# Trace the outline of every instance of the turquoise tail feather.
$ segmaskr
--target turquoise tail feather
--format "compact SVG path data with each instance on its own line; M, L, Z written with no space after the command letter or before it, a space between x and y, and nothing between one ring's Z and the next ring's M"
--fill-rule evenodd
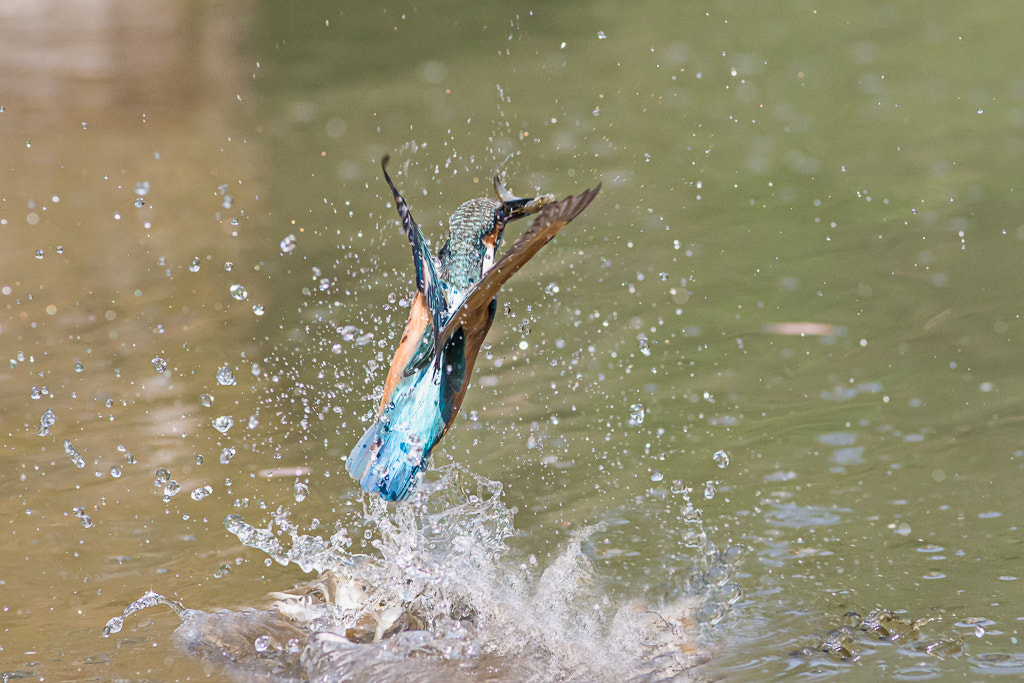
M380 433L383 426L380 422L376 422L368 429L351 452L346 461L346 467L351 476L360 481L375 463L381 443Z
M376 493L386 500L392 502L401 501L408 497L428 465L430 452L419 440L415 434L400 434L390 429L382 419L368 429L349 455L346 466L351 476L359 481L361 487L368 492Z

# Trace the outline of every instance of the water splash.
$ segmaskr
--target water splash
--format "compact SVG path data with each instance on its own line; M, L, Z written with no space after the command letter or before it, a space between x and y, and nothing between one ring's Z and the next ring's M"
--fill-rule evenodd
M739 596L728 568L739 564L734 550L718 553L701 527L696 532L705 555L690 572L690 586L656 600L618 598L606 579L599 574L589 553L590 537L606 530L601 523L572 532L566 546L546 567L508 544L515 533L512 513L501 501L502 485L450 465L439 468L437 480L425 481L409 503L391 507L376 497L364 497L363 515L326 537L302 534L283 508L274 513L266 527L255 526L236 513L225 518L225 527L245 545L260 550L282 566L292 564L318 578L293 589L272 594L272 609L206 612L187 610L150 592L108 623L104 635L119 631L124 617L146 606L168 603L182 619L176 635L185 649L243 671L309 680L394 679L413 676L418 680L486 679L491 680L660 680L682 675L708 657L701 639L703 624L715 623ZM352 552L353 539L362 537L377 551L372 555Z
M149 591L126 607L121 616L116 616L108 620L101 633L102 637L108 637L121 631L123 627L124 619L139 611L159 604L163 604L168 606L180 616L186 610L178 603L167 599L155 592Z

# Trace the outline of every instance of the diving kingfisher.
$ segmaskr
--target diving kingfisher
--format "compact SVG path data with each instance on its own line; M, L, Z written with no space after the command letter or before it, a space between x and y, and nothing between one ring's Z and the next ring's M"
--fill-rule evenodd
M449 237L434 259L420 229L386 170L389 155L381 160L384 177L393 194L404 231L410 243L415 267L417 289L406 326L390 367L375 421L347 457L347 469L365 491L377 493L387 501L403 501L416 486L428 464L431 451L451 426L463 402L480 347L494 319L497 305L496 295L503 284L594 199L602 185L556 202L551 194L530 198L515 198L495 175L494 188L499 199L479 198L464 202L449 219ZM529 229L495 261L505 228L510 221L534 213L539 214Z

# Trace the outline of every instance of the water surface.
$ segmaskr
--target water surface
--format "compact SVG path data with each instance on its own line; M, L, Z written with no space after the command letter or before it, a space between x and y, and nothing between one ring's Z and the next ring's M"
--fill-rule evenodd
M486 7L478 4L280 7L264 3L208 9L168 1L145 9L100 2L86 12L15 5L0 16L0 236L0 363L5 448L1 658L4 672L30 678L222 678L222 664L183 651L172 634L180 619L168 608L143 609L110 638L100 637L106 622L151 589L192 609L245 608L312 576L241 544L222 523L229 514L265 529L281 510L303 533L330 534L361 516L364 503L341 460L362 432L405 317L412 269L377 162L392 153L399 185L435 245L447 216L462 200L488 192L490 175L500 166L512 191L573 194L603 181L601 197L508 285L460 420L434 457L502 485L502 506L515 517L506 570L534 556L538 575L596 523L579 551L594 565L601 599L662 604L691 593L707 555L692 536L695 509L717 549L745 545L737 603L699 616L696 636L712 657L703 672L730 680L927 678L979 680L1020 671L1022 466L1020 255L1024 238L1020 177L1024 116L1017 10L943 3L836 7L800 2L753 9L745 3ZM377 553L370 539L354 536L351 553Z

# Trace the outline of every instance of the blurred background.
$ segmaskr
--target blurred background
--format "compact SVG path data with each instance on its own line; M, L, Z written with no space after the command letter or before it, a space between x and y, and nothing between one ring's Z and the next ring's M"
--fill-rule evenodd
M606 523L586 547L611 594L653 600L679 592L701 552L687 544L689 498L716 544L746 546L739 601L702 622L713 677L727 680L929 678L978 680L1023 672L1020 480L1024 466L1024 377L1020 371L1024 78L1018 70L1022 7L953 3L547 3L309 3L76 0L61 3L9 0L0 7L0 381L4 466L0 475L0 667L7 677L34 679L222 678L224 670L175 648L170 610L146 610L114 637L100 638L102 626L148 589L201 609L240 608L305 577L242 546L221 524L233 512L260 527L284 508L302 529L329 526L363 505L342 461L364 429L404 322L413 269L378 163L390 152L395 179L436 249L451 211L467 198L488 194L496 169L515 193L574 194L603 181L599 199L508 284L461 417L433 457L501 482L516 521L515 550L549 558L586 524ZM879 608L909 622L930 618L902 642L851 629L840 657L823 651L830 633Z

